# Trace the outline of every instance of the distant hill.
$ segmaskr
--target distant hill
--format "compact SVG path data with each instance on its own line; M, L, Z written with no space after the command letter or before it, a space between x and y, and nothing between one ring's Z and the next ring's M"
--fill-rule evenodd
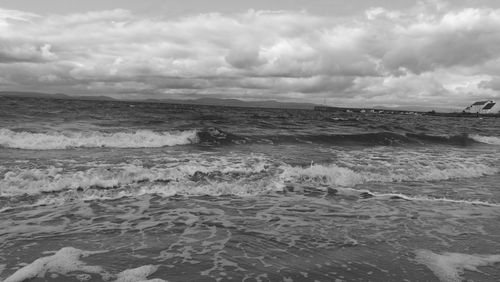
M312 109L317 105L310 103L279 102L274 100L258 101L244 101L236 99L203 98L186 100L176 99L154 99L132 100L126 100L116 99L106 96L72 96L64 94L51 94L35 92L10 92L5 91L0 92L0 96L21 97L44 98L62 99L81 100L89 100L126 101L141 102L164 103L179 104L202 105L224 106L243 107L272 108L306 109Z
M61 99L78 100L116 100L116 99L106 96L72 96L64 94L59 93L55 94L42 93L38 92L26 92L6 91L0 91L0 96L17 97L43 98Z
M241 107L272 108L303 109L313 109L318 104L308 103L280 102L272 100L252 101L245 101L237 99L202 98L194 99L152 99L130 100L115 99L108 96L74 96L63 94L52 94L36 92L30 92L0 91L0 96L23 97L51 98L58 99L83 100L121 101L136 102L166 103L173 104L204 105ZM397 107L379 106L373 107L364 107L373 109L399 111L407 111L426 112L433 111L445 113L456 112L461 112L463 108L451 108L427 106L401 106ZM339 107L339 109L349 109L349 107Z
M197 99L184 100L176 99L149 99L143 101L163 103L184 104L204 105L221 106L244 107L267 108L277 108L300 109L312 109L317 105L310 103L279 102L274 100L256 101L244 101L236 99L230 99L208 98L201 98Z

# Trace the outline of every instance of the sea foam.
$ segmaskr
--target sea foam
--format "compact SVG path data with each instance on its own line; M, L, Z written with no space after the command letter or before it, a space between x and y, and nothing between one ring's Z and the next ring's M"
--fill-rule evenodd
M79 271L96 274L101 273L104 271L102 267L98 266L89 266L80 260L81 257L86 257L92 254L102 253L104 251L93 251L95 252L84 251L70 247L66 247L61 249L53 255L40 258L16 271L16 272L7 278L4 282L20 282L37 277L41 278L45 277L46 273L56 273L65 275L73 271Z
M272 176L278 170L268 158L258 155L230 155L225 157L211 158L203 154L186 154L182 158L170 157L156 160L153 166L145 164L139 161L134 163L98 164L92 162L76 169L70 167L52 166L38 168L22 167L15 167L3 173L3 178L0 178L0 196L10 196L33 195L63 191L71 191L102 190L109 191L123 189L134 193L140 187L141 191L158 190L158 187L168 188L167 194L189 192L189 190L202 192L201 188L195 190L193 186L205 187L207 194L223 191L230 192L228 189L238 183L243 187L245 183L256 184L260 189L264 189L265 183L258 184L267 176ZM245 193L241 189L237 189L241 193ZM258 178L255 182L253 178Z
M160 147L190 144L198 142L197 130L165 132L156 132L148 130L140 130L133 132L123 132L109 133L96 131L82 132L75 132L69 131L41 133L21 132L17 132L4 128L0 130L0 146L9 148L39 150L64 149L76 147L105 147L128 148Z
M77 168L52 166L38 168L16 167L4 172L3 176L0 180L0 196L13 197L47 195L64 192L66 196L83 200L97 198L120 197L154 193L166 196L179 195L220 195L224 194L243 195L253 195L277 191L289 185L311 184L321 189L326 186L341 187L352 187L367 183L385 183L415 181L432 181L471 178L498 173L499 168L471 161L459 163L453 162L442 162L438 164L431 161L420 164L412 164L408 166L390 166L368 170L357 167L342 166L335 164L320 164L303 167L280 163L259 155L228 156L215 159L204 155L186 154L186 160L171 158L163 162L159 160L152 166L140 162L98 165L89 163L86 168L82 167ZM52 203L64 195L60 194L53 199L44 197L43 202Z
M416 253L416 261L425 265L443 282L457 282L462 281L461 275L463 274L465 270L478 272L477 266L489 266L500 262L500 255L480 255L476 254L472 255L459 253L451 253L447 252L440 254L435 253L429 250L418 250Z
M471 138L476 141L479 142L492 145L500 145L500 137L489 136L473 135L472 134Z
M20 282L35 278L44 278L47 274L68 275L75 276L70 272L82 272L86 274L78 274L77 278L85 276L86 280L90 279L90 274L100 275L103 281L126 282L137 282L142 281L157 282L166 281L161 279L155 279L147 280L147 277L156 272L159 267L154 265L146 265L132 269L125 270L115 275L109 273L102 267L89 265L79 259L87 256L108 252L106 251L85 251L71 247L64 247L52 255L36 259L36 260L18 270L3 281L6 282Z
M466 163L458 164L453 162L436 164L430 162L423 164L415 165L406 168L402 167L389 168L383 171L372 171L356 170L352 168L342 167L335 164L313 165L305 168L299 167L285 166L282 177L295 180L341 186L353 186L369 182L395 182L418 181L430 181L471 178L494 174L499 172L498 168L478 163Z

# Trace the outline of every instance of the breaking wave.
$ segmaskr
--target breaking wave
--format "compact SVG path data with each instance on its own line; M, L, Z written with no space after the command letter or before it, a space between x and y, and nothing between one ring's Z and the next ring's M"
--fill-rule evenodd
M500 145L500 137L487 136L473 135L472 134L471 138L478 142L479 142L492 145Z
M63 149L83 147L88 148L108 147L123 148L137 148L158 147L193 144L204 146L220 146L258 143L273 144L288 144L305 143L337 145L386 146L394 146L435 144L461 146L466 146L477 142L498 145L500 144L500 138L494 137L486 137L477 135L471 136L464 134L449 136L440 136L409 133L403 134L391 132L383 132L352 134L303 134L299 133L292 135L238 135L213 127L208 127L197 130L178 131L164 132L157 132L149 130L140 130L133 132L121 132L109 133L96 131L82 132L67 131L42 133L22 132L13 131L8 129L0 129L0 147L20 149L43 150Z
M154 166L127 163L98 165L90 164L85 168L74 169L51 166L43 168L14 168L5 172L0 180L0 208L2 204L2 197L27 196L68 191L73 191L86 196L100 195L102 191L109 191L104 194L116 196L121 196L145 193L150 190L157 191L160 186L167 195L184 194L210 194L214 195L227 194L244 194L264 192L273 180L265 178L275 174L277 167L273 167L270 161L262 157L249 155L241 157L235 156L217 159L205 159L185 154L189 161L181 162L175 159L175 164L165 163Z
M107 133L95 131L85 132L73 132L69 131L59 132L38 133L24 132L17 132L7 129L0 129L0 146L9 148L22 149L40 150L63 149L79 147L95 148L100 147L132 148L159 147L180 145L198 143L197 131L155 132L148 130L141 130L134 132L125 132Z
M381 171L374 172L368 171L356 171L349 168L337 166L336 164L318 165L314 165L305 168L289 166L285 168L284 176L288 178L298 179L302 181L312 182L340 186L353 186L369 182L399 182L422 181L433 181L480 177L486 175L492 175L498 173L499 169L486 164L476 163L449 163L445 165L439 163L430 162L406 168L397 168Z
M89 163L86 167L66 168L51 166L43 168L17 167L4 172L0 182L0 210L12 208L16 206L61 204L67 201L81 201L130 197L152 194L168 197L177 195L190 196L208 195L213 196L229 195L250 196L287 191L294 191L294 187L311 186L320 191L336 188L351 188L368 183L383 183L448 180L480 177L499 173L499 168L482 159L451 159L445 162L441 159L437 160L421 160L411 164L381 165L375 170L347 164L319 164L307 166L296 166L276 161L260 155L232 155L224 157L214 158L194 154L183 156L185 161L172 159L166 162L156 161L153 166L140 163L103 164L99 165Z

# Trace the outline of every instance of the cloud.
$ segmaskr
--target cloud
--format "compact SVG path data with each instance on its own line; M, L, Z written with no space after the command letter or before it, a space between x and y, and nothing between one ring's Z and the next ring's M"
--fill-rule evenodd
M471 97L500 97L492 90L498 90L500 50L500 10L484 7L452 7L444 2L421 2L407 10L395 10L379 7L371 8L353 17L334 18L296 11L253 11L231 14L210 13L171 18L139 16L125 10L96 11L78 14L41 16L26 12L0 9L0 87L18 90L56 91L72 94L111 94L116 96L136 94L169 97L187 97L212 95L248 99L268 99L320 101L328 97L329 101L350 105L373 103L382 104L450 104L468 104Z
M18 45L2 42L0 45L0 63L25 62L41 62L53 60L57 59L57 56L51 52L51 45L49 44L37 45L39 44L31 44L27 43Z
M449 12L436 19L431 19L423 21L417 21L404 27L400 27L395 30L394 44L383 57L383 65L391 69L403 68L415 73L420 73L440 68L459 66L475 66L497 58L500 52L500 11L474 9L470 8L455 12Z
M489 80L485 80L481 81L478 85L480 88L489 89L493 90L498 91L500 90L500 76L495 76L497 77L494 77Z
M12 10L4 9L0 8L0 21L6 23L10 20L19 21L28 21L33 18L40 17L37 15L32 13L14 10Z
M260 58L260 50L255 47L251 47L245 45L241 46L237 46L228 50L228 54L225 58L226 62L230 64L233 67L239 69L247 69L255 67L261 65L265 63L264 59Z

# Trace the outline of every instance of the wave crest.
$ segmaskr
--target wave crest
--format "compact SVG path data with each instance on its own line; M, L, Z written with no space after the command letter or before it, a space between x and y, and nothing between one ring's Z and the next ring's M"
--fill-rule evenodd
M486 175L492 175L499 172L499 169L483 164L472 163L439 165L431 162L424 165L416 166L406 169L393 169L385 171L372 172L366 171L359 171L352 169L338 166L334 164L324 165L314 165L305 168L299 167L286 167L282 176L287 179L318 183L337 186L349 187L370 182L382 182L386 183L395 182L428 181L448 180L455 179L480 177Z
M63 149L79 147L95 148L100 147L133 148L159 147L181 145L197 143L198 141L197 131L193 130L189 131L159 132L155 132L148 130L139 130L135 132L124 132L108 133L95 131L85 132L72 132L68 131L62 132L35 133L27 132L17 132L7 129L0 129L0 146L9 148L22 149L40 150Z
M500 137L488 136L473 135L471 138L478 142L493 145L500 145Z
M87 163L85 167L77 166L59 167L53 166L34 168L23 166L5 170L0 181L0 207L13 207L19 204L47 204L60 201L106 199L126 197L148 194L157 194L167 197L177 195L193 196L198 195L209 195L213 196L226 195L255 195L292 190L307 186L320 190L343 188L352 188L369 183L381 183L435 181L481 177L498 173L500 168L492 162L497 156L470 158L460 158L452 156L445 160L427 155L409 162L383 158L384 154L370 156L370 166L362 165L357 161L351 161L345 156L335 163L316 164L308 166L286 164L263 155L245 155L233 154L223 157L212 158L205 154L194 153L155 161L151 164L147 162L136 161L129 163L110 164L106 163ZM352 159L359 160L358 155L352 155ZM367 151L361 151L359 155L365 155Z
M326 133L314 134L302 133L298 132L294 134L252 135L238 135L213 127L208 127L198 132L199 143L202 145L224 145L252 143L279 144L302 144L306 143L336 145L388 146L421 145L429 144L433 144L457 146L467 146L479 142L491 144L500 144L500 140L493 137L482 137L482 139L475 138L467 134L445 135L430 135L421 133L417 134L413 133L401 133L385 131L380 132L345 134L330 134Z

